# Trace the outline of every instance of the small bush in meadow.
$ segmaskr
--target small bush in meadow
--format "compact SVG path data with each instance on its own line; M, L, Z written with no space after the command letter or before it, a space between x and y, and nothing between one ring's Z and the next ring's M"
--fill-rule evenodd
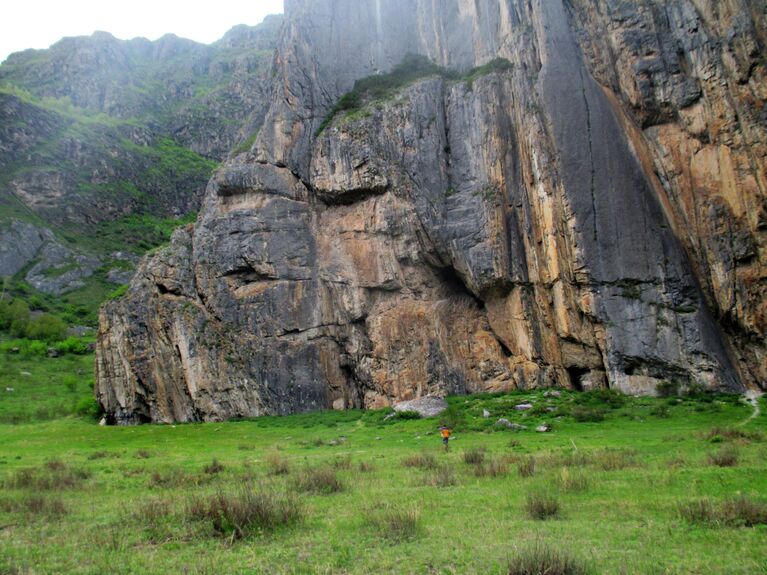
M592 572L585 562L566 551L552 547L539 541L516 552L509 565L508 575L587 575Z
M140 449L135 452L135 457L141 459L147 459L151 457L152 455L148 450L144 449Z
M523 459L519 464L517 468L519 476L525 478L531 477L535 475L536 469L536 458L530 456Z
M220 492L211 496L193 499L187 504L186 514L189 519L207 524L216 535L238 540L256 534L273 531L278 528L296 523L303 518L303 511L299 501L294 496L282 495L268 489L254 490L248 488L236 493Z
M467 450L463 452L463 460L466 464L473 465L480 465L484 462L485 458L485 448L472 448Z
M458 485L458 479L454 469L449 464L442 464L433 469L430 469L424 477L424 484L437 487L448 487Z
M420 512L414 508L404 508L391 506L387 506L383 508L371 510L366 513L364 517L365 524L373 530L377 536L383 537L391 541L396 542L415 538L419 534L420 528Z
M342 481L339 479L335 470L329 467L305 468L295 481L296 488L304 492L327 495L342 491L345 487Z
M540 520L545 520L558 518L560 514L560 504L558 498L554 495L543 492L534 492L528 494L525 501L525 510L529 518Z
M739 457L737 451L729 447L724 447L718 451L708 454L708 460L710 464L720 467L733 467L737 465Z
M204 466L203 469L204 473L210 475L214 475L224 471L225 467L218 459L214 458L211 463Z
M406 467L413 467L423 469L435 469L438 465L438 461L434 454L427 452L420 452L422 453L413 454L406 457L402 460L402 465Z
M290 466L288 460L278 452L274 451L266 455L266 462L268 473L275 476L280 475L286 475L290 473Z

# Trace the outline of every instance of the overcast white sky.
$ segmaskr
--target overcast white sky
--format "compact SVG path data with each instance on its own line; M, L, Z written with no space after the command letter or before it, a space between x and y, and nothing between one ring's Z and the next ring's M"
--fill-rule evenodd
M265 15L283 12L283 0L119 0L18 0L5 3L0 24L0 62L11 53L29 48L46 48L65 36L89 35L97 30L109 32L122 40L140 36L155 40L168 32L206 44L218 40L228 29L237 24L254 25L262 21Z

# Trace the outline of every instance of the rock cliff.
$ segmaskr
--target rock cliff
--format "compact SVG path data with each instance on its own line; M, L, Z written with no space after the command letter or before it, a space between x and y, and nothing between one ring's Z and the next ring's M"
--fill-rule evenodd
M557 385L579 389L609 387L631 393L652 393L661 381L732 391L766 384L765 209L765 9L759 1L559 0L285 0L286 19L275 60L273 95L263 126L251 149L231 159L210 180L197 223L175 232L171 247L143 261L125 297L102 308L97 353L97 396L112 423L212 420L331 407L376 407L419 396Z

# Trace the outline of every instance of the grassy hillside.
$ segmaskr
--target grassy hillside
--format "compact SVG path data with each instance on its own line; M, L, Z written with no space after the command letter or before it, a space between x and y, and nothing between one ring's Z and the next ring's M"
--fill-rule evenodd
M540 573L519 569L521 561L560 561L556 573L755 574L767 568L767 444L763 434L765 414L749 420L753 409L736 397L706 395L693 398L626 398L609 394L571 394L549 399L540 392L450 398L451 409L440 419L386 419L387 412L331 412L212 424L103 428L83 419L62 419L35 425L0 425L0 573L484 573ZM450 453L444 453L436 430L442 418L455 427ZM517 433L492 425L501 416L529 427ZM535 433L532 426L545 420L554 426L550 433ZM513 406L530 400L534 409L520 412ZM1 394L0 413L11 408Z
M41 252L24 269L0 274L17 273L10 282L10 295L26 302L33 310L54 313L72 325L94 325L98 306L125 280L119 272L133 269L135 258L113 258L114 251L140 255L168 240L171 227L192 220L209 178L221 160L258 130L268 101L265 90L282 17L273 15L256 27L236 26L215 44L204 45L170 35L153 42L143 39L119 40L106 33L64 39L45 50L29 50L12 55L0 65L0 233L20 221L54 233L56 243L78 255L98 258L103 265L79 288L45 289L26 275L38 263L48 264ZM55 268L63 273L78 267L74 264Z

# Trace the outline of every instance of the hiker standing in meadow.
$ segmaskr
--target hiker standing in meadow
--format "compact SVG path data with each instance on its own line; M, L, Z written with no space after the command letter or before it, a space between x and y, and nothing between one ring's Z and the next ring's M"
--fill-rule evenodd
M440 431L445 450L446 452L449 451L449 442L451 434L450 430L447 426L443 425L440 427Z

